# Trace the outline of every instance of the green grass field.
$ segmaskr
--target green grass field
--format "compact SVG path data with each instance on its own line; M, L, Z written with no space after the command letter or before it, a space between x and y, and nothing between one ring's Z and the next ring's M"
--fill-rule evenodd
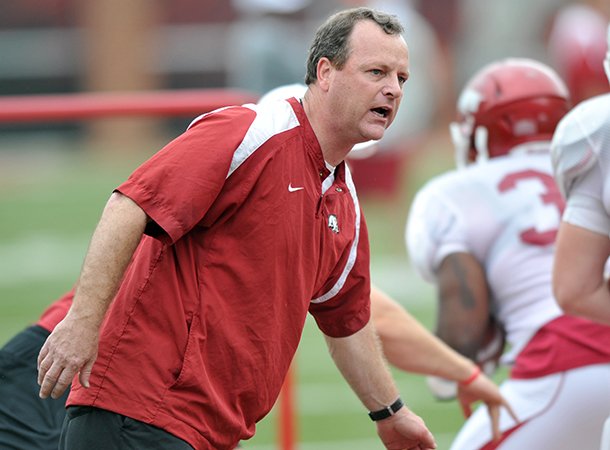
M54 148L24 153L23 143L16 141L12 143L0 143L0 344L35 320L46 305L67 290L76 279L90 236L109 193L144 157L132 156L128 158L118 152L102 157L85 156L76 150L60 151ZM340 376L331 361L322 338L313 321L308 320L295 365L297 418L299 448L305 450L373 450L382 448L366 412ZM449 166L451 162L444 151L432 149L412 160L400 192L391 199L361 198L370 227L373 277L375 282L396 298L428 327L434 322L434 299L432 289L420 281L410 269L403 243L403 231L408 203L415 189L429 176ZM436 437L440 449L446 449L462 421L456 402L442 403L434 400L425 385L423 377L394 371L404 399L411 408L422 416ZM277 414L275 410L259 424L257 435L245 444L245 449L268 450L277 448ZM120 164L108 161L121 160Z

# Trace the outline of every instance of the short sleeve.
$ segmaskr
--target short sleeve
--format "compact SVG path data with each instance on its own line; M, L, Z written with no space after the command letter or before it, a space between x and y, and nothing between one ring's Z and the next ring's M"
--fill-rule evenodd
M229 171L234 154L253 120L255 113L247 108L234 107L224 109L208 114L134 171L127 181L120 185L116 190L129 197L139 205L154 222L153 226L147 228L147 234L174 242L193 228L203 217L222 189Z
M608 113L607 109L610 105L610 97L603 96L591 99L580 104L572 110L561 120L556 129L551 144L551 157L554 175L559 188L565 198L569 197L572 186L576 179L586 173L596 164L608 133Z
M589 230L602 235L608 235L610 228L610 217L604 208L602 196L603 182L603 177L599 166L597 166L575 180L572 185L570 195L567 201L565 210L563 216L563 220L569 223Z
M440 264L447 255L458 252L468 252L466 224L460 213L443 194L437 190L433 180L416 195L408 216L405 237L408 254L413 265L420 275L429 282L434 282L436 272Z

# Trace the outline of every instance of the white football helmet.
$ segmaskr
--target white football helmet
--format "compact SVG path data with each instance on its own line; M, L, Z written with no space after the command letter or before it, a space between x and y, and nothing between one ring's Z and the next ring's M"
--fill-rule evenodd
M258 100L257 104L261 105L272 101L281 100L293 97L302 98L307 90L307 86L305 84L295 83L277 87L267 92ZM365 142L359 143L353 146L352 150L348 153L348 158L353 159L362 159L370 157L377 151L378 145L377 146L378 141L371 140Z
M273 89L261 96L257 103L259 105L268 103L268 102L286 99L288 98L295 97L299 99L302 98L307 90L307 86L303 84L297 83L279 86Z
M539 62L529 59L511 58L489 64L481 69L469 80L459 96L457 104L457 121L450 124L450 130L455 149L456 165L460 168L472 163L507 154L526 143L531 147L539 143L541 148L548 145L557 124L569 109L569 96L567 87L554 70Z

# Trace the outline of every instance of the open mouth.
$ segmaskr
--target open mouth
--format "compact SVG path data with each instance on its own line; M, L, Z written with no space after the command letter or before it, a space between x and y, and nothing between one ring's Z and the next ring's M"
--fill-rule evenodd
M385 107L379 107L371 109L371 111L381 117L386 118L387 118L390 113L390 109Z

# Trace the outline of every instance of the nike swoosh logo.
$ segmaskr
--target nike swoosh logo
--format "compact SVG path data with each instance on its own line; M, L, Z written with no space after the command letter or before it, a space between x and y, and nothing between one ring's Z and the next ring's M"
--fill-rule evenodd
M290 183L288 187L288 191L291 192L299 191L304 189L304 187L293 187L291 183Z

